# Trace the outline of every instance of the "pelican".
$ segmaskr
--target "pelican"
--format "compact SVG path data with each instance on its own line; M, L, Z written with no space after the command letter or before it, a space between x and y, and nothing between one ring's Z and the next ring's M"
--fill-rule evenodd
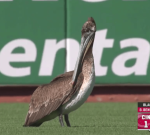
M94 61L92 51L94 39L95 38L96 26L94 19L91 16L84 24L81 31L82 35L81 40L81 44L76 64L74 71L67 72L58 76L55 78L48 84L43 85L38 87L34 92L31 98L30 104L29 105L29 109L25 120L25 124L22 126L28 127L33 126L37 127L41 125L43 122L51 120L57 117L58 116L59 117L59 121L61 126L64 126L63 120L63 116L68 127L70 127L71 126L69 120L68 114L73 111L80 107L87 99L89 95L90 95L93 89L95 81L95 76Z

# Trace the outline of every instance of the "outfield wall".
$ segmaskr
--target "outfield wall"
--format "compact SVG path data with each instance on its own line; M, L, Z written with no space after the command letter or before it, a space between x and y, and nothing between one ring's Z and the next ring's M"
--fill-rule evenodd
M95 86L91 94L88 98L86 102L149 102L150 100L150 86L104 86L98 87L100 86ZM32 94L37 87L38 86L9 86L2 86L4 87L0 87L0 103L20 102L28 103L30 100Z
M122 101L126 102L149 101L150 97L149 87L150 81L149 59L150 57L150 19L149 15L150 11L150 1L148 0L97 0L21 0L1 0L0 3L0 87L0 102L29 102L31 95L38 85L50 82L55 76L74 69L75 64L79 49L81 37L81 28L87 18L92 16L95 20L97 25L97 30L93 50L96 76L95 85L93 92L87 101L98 102L118 102Z
M0 3L0 87L0 102L29 102L30 97L37 86L45 83L49 83L55 76L74 69L75 64L79 49L81 37L81 28L87 18L92 16L95 20L97 25L97 30L93 49L96 77L95 84L96 86L93 92L87 101L100 102L106 102L104 101L115 102L122 101L126 102L149 101L150 97L149 87L150 81L149 59L150 57L150 19L149 15L150 11L150 0L141 1L137 0L65 0L2 0Z
M150 75L149 65L150 45L150 19L149 15L150 11L149 5L150 1L110 0L55 0L51 1L37 0L14 0L8 1L4 0L0 2L0 77L0 85L37 85L47 83L51 81L56 76L67 71L73 70L74 68L79 48L81 36L81 28L84 22L91 16L95 19L97 26L97 31L93 50L95 63L96 81L96 85L119 84L145 84L149 85L150 81L149 77Z

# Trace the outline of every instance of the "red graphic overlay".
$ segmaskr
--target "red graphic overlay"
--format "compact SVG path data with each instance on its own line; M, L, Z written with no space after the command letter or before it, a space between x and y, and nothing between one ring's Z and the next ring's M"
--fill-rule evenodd
M138 107L138 112L150 112L150 107Z
M149 130L150 128L150 113L138 113L138 130Z

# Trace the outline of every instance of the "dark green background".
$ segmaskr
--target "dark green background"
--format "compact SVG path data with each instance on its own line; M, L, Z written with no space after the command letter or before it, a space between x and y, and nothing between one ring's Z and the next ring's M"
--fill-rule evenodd
M102 66L108 66L108 72L106 76L96 77L96 84L113 84L118 83L149 84L150 82L149 75L150 77L150 70L148 70L146 76L136 76L133 74L129 76L124 77L116 76L112 71L111 66L114 58L120 54L127 51L133 50L137 50L137 48L120 49L120 41L124 39L137 37L146 39L148 42L150 39L150 27L149 29L150 21L150 1L130 1L114 0L110 0L103 2L90 3L80 0L59 0L55 2L49 1L40 2L36 1L26 0L15 0L11 2L0 2L0 49L9 42L16 39L25 38L30 40L34 42L37 48L37 57L35 62L17 63L11 63L12 66L16 67L20 67L31 66L31 75L26 77L9 77L4 75L0 73L0 84L41 84L50 82L57 75L65 72L66 60L66 52L64 48L57 52L52 76L38 76L43 50L45 39L57 39L57 42L66 38L72 38L78 40L79 43L82 36L78 33L81 31L81 27L88 17L92 16L95 20L97 25L97 30L108 29L107 38L114 39L114 43L113 48L104 49L101 62L100 62ZM131 66L135 63L134 59L127 62L127 66ZM15 53L21 52L25 51L21 48L19 48L13 51Z
M15 39L25 38L30 40L34 42L37 48L37 57L35 62L15 63L11 63L12 66L17 67L24 67L32 65L31 66L31 75L26 77L8 77L2 74L0 74L0 83L3 84L38 84L47 83L51 81L54 77L62 73L64 73L65 69L65 65L66 59L65 61L66 54L65 49L62 49L57 53L52 76L43 76L45 77L38 76L44 47L45 39L57 39L57 43L58 42L63 39L65 39L65 23L64 0L62 0L55 2L40 2L28 0L15 0L12 2L0 2L0 49L10 41L14 40ZM19 48L14 51L17 52L23 52Z
M128 83L137 84L149 84L150 82L150 69L149 71L150 64L148 67L147 75L145 76L135 76L134 74L127 76L123 77L115 75L112 70L111 67L112 67L112 63L115 57L124 52L135 50L137 50L137 48L135 47L131 47L123 49L120 49L120 41L125 39L137 37L138 38L143 38L147 40L148 41L150 41L150 1L134 1L112 0L107 0L109 1L90 3L79 0L68 0L68 10L67 15L68 19L67 20L68 26L67 33L67 37L77 39L80 43L80 36L79 31L81 31L81 27L88 17L92 16L95 20L97 25L97 30L99 30L108 29L107 34L107 38L110 39L114 39L114 43L113 48L110 48L104 49L101 62L100 62L102 66L108 66L108 71L106 76L96 77L96 84L110 84L121 83L130 84ZM130 67L134 65L135 61L135 59L134 59L127 61L126 65Z

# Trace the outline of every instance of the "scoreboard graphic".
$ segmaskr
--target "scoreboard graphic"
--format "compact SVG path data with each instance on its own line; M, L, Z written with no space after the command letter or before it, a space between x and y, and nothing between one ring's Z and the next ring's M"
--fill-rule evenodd
M138 111L137 109L138 113L138 130L149 130L150 132L150 102L138 102Z

